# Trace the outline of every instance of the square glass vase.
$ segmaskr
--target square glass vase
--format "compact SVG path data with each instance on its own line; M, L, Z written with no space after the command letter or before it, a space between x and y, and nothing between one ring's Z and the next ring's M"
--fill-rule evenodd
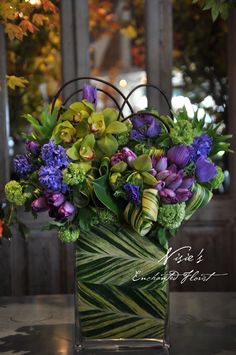
M165 263L166 250L156 241L150 239L148 235L142 237L131 229L128 225L124 225L118 229L112 226L98 225L87 232L83 232L76 243L76 254L75 271L76 279L75 302L75 348L78 352L84 349L99 349L108 350L148 348L168 348L168 314L169 296L168 282L162 279L167 270Z

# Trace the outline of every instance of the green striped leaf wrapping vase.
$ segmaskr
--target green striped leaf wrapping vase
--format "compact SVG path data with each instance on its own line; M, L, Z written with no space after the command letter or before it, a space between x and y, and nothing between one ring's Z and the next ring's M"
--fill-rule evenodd
M130 341L137 346L142 343L155 345L165 346L165 342L168 313L168 282L160 279L166 271L164 260L166 251L155 241L149 240L148 235L142 237L126 225L119 229L109 226L100 225L87 232L83 233L79 238L76 244L76 300L77 348L86 348L86 344L93 344L99 348L111 341L111 347L126 343Z

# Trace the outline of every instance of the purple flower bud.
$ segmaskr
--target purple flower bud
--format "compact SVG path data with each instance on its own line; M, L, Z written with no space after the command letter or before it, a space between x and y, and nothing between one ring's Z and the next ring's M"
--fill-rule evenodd
M27 150L34 155L35 155L39 154L40 150L40 144L38 142L34 141L26 141L25 144Z
M175 178L171 183L167 184L168 188L168 189L172 189L174 191L180 187L182 183L182 179L181 174L176 174L176 177Z
M190 191L186 188L180 188L175 191L176 195L176 198L177 202L184 202L188 200L192 197L192 192Z
M176 196L175 192L173 190L166 188L162 189L159 193L160 197L164 200L164 202L168 203L172 203L175 202Z
M38 212L42 212L48 210L49 207L48 206L47 201L45 197L40 197L38 198L31 203L31 209L32 207L33 211Z
M168 170L172 173L177 173L178 171L178 169L176 165L174 164L172 164L168 166Z
M58 211L58 213L63 217L67 217L65 218L72 216L75 212L75 206L71 203L69 201L65 201L60 207Z
M47 199L48 204L53 205L51 206L57 207L61 206L65 201L65 197L62 193L58 193L57 192L50 194Z
M175 181L178 176L178 174L174 173L170 173L170 174L165 180L166 187L167 186L169 187L170 184Z
M199 182L206 182L210 180L216 175L217 171L217 170L214 163L213 163L207 159L202 157L200 157L196 162L196 171L195 171L197 178Z
M158 157L152 156L152 165L153 167L158 173L162 171L167 169L168 162L167 161L167 157L162 156Z
M191 188L192 185L194 181L194 177L184 177L182 183L180 187L184 189L187 189Z
M87 99L89 101L96 107L97 103L97 91L96 87L94 87L88 84L84 84L83 89L83 99Z
M168 159L170 162L175 164L180 167L184 167L188 162L190 158L190 152L189 148L185 145L183 144L178 145L174 146L167 151L167 155Z
M156 175L156 178L159 180L164 180L172 173L168 170L164 170L160 172Z
M165 182L163 181L159 181L155 186L155 187L158 191L162 190L165 186Z

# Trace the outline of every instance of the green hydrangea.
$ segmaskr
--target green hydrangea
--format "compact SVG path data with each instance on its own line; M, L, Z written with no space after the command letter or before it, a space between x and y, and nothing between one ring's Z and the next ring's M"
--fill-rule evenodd
M80 230L78 228L73 230L70 228L69 228L64 227L60 228L58 233L58 237L61 241L69 243L71 242L75 242L78 238L80 233Z
M116 136L116 139L118 143L118 146L121 147L127 145L127 142L128 144L130 138L129 136L129 132L123 132Z
M105 209L97 209L95 210L96 214L92 219L91 221L91 225L99 225L100 223L104 224L108 224L111 225L118 222L118 220L115 214L110 211L111 210Z
M170 136L174 144L184 144L188 145L193 143L193 140L196 135L197 134L196 129L194 129L191 122L187 120L178 120L170 130Z
M179 227L184 219L185 215L185 203L181 203L179 204L166 204L159 208L157 222L164 227L170 229L175 229Z
M209 187L212 189L218 189L221 184L223 183L224 179L224 174L221 167L217 166L217 173L212 180L209 181Z
M75 185L82 185L84 182L86 178L86 173L82 170L81 169L79 165L75 163L69 163L67 167L63 172L63 182L67 184L72 186Z
M20 206L24 205L25 202L28 197L28 194L23 193L23 189L19 182L18 182L14 180L10 180L5 186L5 194L8 201L17 205Z

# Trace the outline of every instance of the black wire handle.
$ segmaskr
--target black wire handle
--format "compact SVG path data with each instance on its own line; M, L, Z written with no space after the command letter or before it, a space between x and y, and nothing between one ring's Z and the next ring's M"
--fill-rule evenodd
M173 117L172 108L170 103L165 93L159 88L155 85L150 83L151 84L142 84L138 85L133 89L130 92L126 97L126 98L123 103L121 107L121 112L122 112L125 105L126 104L128 103L131 96L135 91L142 87L144 87L148 88L148 87L152 88L156 90L163 96L165 101L167 104L170 114L171 119L173 119ZM159 116L155 116L158 117L160 120L160 117Z
M75 82L83 80L91 80L99 82L109 86L119 94L123 98L123 102L121 106L119 104L117 100L107 91L100 88L97 88L98 91L102 92L112 99L116 106L119 112L118 119L123 116L123 110L126 104L127 104L130 110L131 115L122 120L126 120L133 117L135 114L131 104L130 104L129 100L132 94L137 90L142 87L147 87L153 88L163 95L169 109L171 118L173 119L173 116L170 103L167 97L164 92L155 85L150 83L151 84L142 84L138 85L130 91L130 93L126 96L114 85L102 79L97 78L93 77L85 76L83 77L79 77L71 80L62 85L54 97L52 102L51 113L53 112L55 107L56 101L62 92L65 87ZM58 119L64 106L72 97L78 93L79 93L84 89L78 89L68 96L64 101L57 114L57 119ZM160 116L149 113L151 115L155 117L164 123Z
M107 85L113 89L123 98L124 102L126 102L129 108L132 113L134 112L132 107L129 102L128 100L127 102L125 95L114 85L102 79L97 78L93 77L86 76L82 77L79 77L71 80L62 85L54 97L52 102L51 113L53 112L55 107L56 101L62 92L65 87L75 82L77 82L83 80L91 80L99 82ZM115 103L118 108L119 112L119 118L121 114L123 116L122 112L125 105L122 105L122 109L121 110L120 106L113 96L106 91L102 89L98 89L98 91L101 91L111 98ZM70 95L64 102L64 104L72 97L77 93L78 93L83 90L82 89L78 90L77 90ZM60 113L62 109L63 108L60 108Z

